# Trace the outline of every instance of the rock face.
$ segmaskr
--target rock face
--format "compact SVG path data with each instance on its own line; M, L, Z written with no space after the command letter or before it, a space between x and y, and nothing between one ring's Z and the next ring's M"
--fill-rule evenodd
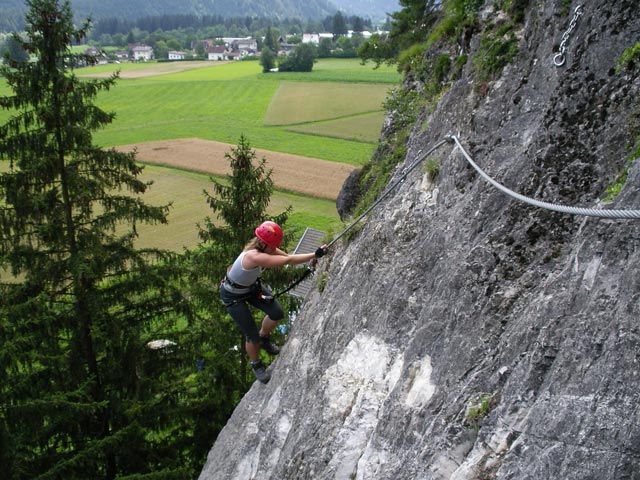
M361 174L361 170L353 170L346 179L338 196L336 199L336 208L340 218L344 221L348 221L349 214L352 212L358 201L358 192L357 183Z
M360 234L348 244L339 244L321 263L328 281L324 291L311 293L278 359L272 363L272 381L267 385L253 384L212 448L199 479L460 479L640 479L640 220L608 220L562 214L531 207L500 193L477 175L456 149L448 143L433 153L442 166L432 183L419 168L371 214ZM616 180L638 135L640 75L638 66L615 70L621 53L640 39L640 17L636 0L595 0L586 4L567 45L565 66L555 68L552 58L573 13L563 14L558 0L530 2L519 35L519 54L497 80L486 85L473 85L470 63L430 116L419 119L409 141L406 163L453 131L485 171L514 191L548 202L587 207L599 207L606 188ZM640 209L640 164L634 163L620 195L607 208ZM491 1L482 11L485 18L492 17ZM479 39L473 37L468 48L477 50Z

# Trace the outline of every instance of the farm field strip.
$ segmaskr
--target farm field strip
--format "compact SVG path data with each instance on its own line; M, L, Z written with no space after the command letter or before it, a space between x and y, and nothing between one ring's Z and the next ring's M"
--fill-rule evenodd
M335 120L290 126L287 126L286 130L311 135L317 135L323 137L331 137L368 143L376 143L379 139L381 128L384 122L385 113L381 111L367 114L352 116Z
M363 84L328 82L311 83L307 82L291 82L287 81L281 83L278 89L273 96L265 114L265 125L281 126L334 119L357 114L374 112L383 110L382 103L389 89L389 85L381 84Z
M213 66L220 66L229 62L218 62L214 63L209 61L190 61L188 62L166 62L154 64L150 63L127 63L111 65L109 69L100 69L104 71L95 71L92 67L86 68L90 73L82 73L86 70L76 70L78 77L82 77L105 78L110 76L114 71L119 70L121 79L125 79L146 78L150 76L159 76L202 68L209 68Z
M267 167L273 170L272 177L276 188L325 199L335 200L347 176L353 171L355 167L345 164L257 149L253 149L258 159L266 158ZM136 158L142 162L207 173L218 176L223 176L231 173L229 162L224 154L230 152L234 145L192 138L133 144L117 147L118 150L130 152L135 149L137 153Z

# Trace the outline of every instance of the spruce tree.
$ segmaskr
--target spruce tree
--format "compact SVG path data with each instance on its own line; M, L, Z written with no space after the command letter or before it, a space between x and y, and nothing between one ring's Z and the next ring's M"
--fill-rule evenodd
M212 240L220 244L229 246L232 252L242 247L253 237L256 226L267 218L266 210L269 204L273 190L273 181L271 177L271 170L267 169L266 160L263 158L256 162L257 156L246 137L242 134L236 147L232 147L230 153L225 153L225 158L230 161L231 174L227 176L227 184L211 179L213 186L213 195L204 190L205 199L217 219L222 220L222 224L218 224L209 217L204 220L204 227L200 228L200 238L205 241ZM275 223L285 223L290 209L271 218Z
M0 477L8 479L59 478L115 479L142 473L186 478L195 470L179 449L186 443L180 425L189 423L180 400L186 397L184 382L176 376L175 363L187 354L178 348L153 350L146 347L149 340L171 338L177 316L189 313L178 289L178 274L168 253L134 248L137 223L166 223L168 206L149 206L140 198L150 185L138 179L142 169L135 163L135 155L100 148L92 143L92 132L113 121L114 114L104 112L94 104L97 95L114 87L118 75L102 80L80 81L73 73L74 66L87 64L91 58L71 55L70 42L84 38L89 23L77 29L73 24L69 3L56 0L28 0L27 38L14 37L31 56L32 61L12 61L0 70L13 94L0 98L0 106L12 115L0 129L0 160L9 164L0 176L0 422Z

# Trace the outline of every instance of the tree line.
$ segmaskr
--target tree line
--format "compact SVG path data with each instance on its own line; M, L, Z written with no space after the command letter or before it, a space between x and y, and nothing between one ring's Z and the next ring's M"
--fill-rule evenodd
M154 35L177 39L186 49L195 40L219 37L253 37L258 39L264 36L269 27L283 36L309 33L330 32L337 36L346 34L348 30L362 31L374 28L370 20L355 16L346 16L338 12L319 21L305 21L295 18L278 19L261 17L224 17L217 15L198 16L177 14L173 15L152 16L131 20L119 18L108 18L97 20L88 33L87 40L91 44L110 45L119 45Z
M91 36L122 34L126 34L135 29L151 32L185 29L199 30L207 28L216 27L230 31L244 31L248 36L270 27L276 28L285 33L291 34L307 32L329 32L337 34L346 33L348 27L355 31L361 31L373 28L371 20L357 16L346 16L337 11L334 15L327 16L321 20L312 20L304 21L298 18L285 18L281 19L262 17L226 17L219 15L168 14L156 16L147 16L131 20L116 17L102 18L96 21Z

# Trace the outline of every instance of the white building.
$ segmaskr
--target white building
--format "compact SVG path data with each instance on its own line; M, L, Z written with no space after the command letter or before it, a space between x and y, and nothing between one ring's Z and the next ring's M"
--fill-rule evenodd
M169 51L168 54L168 59L171 60L184 60L186 56L186 52L176 51Z
M326 38L333 40L333 33L303 33L302 43L312 43L316 45L319 45L321 39Z
M223 45L215 45L207 49L208 60L212 61L219 60L225 60L227 57L227 48Z
M135 61L148 61L153 59L153 48L150 46L142 44L136 44L131 49L131 55Z

